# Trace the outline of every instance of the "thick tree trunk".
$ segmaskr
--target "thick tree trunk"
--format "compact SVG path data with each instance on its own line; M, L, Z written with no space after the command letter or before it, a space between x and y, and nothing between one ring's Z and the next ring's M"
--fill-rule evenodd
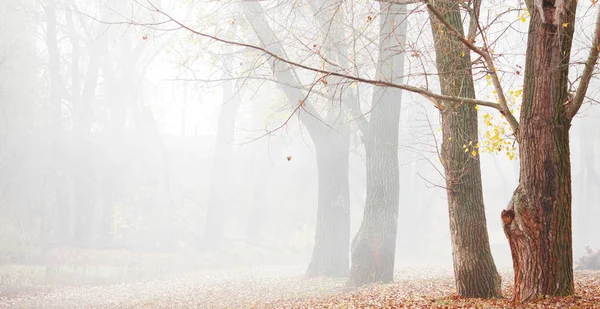
M394 265L398 219L399 191L399 181L397 149L397 145L380 144L373 141L365 140L367 177L367 193L364 216L359 230L352 243L352 265L349 278L347 282L347 286L359 286L367 284L380 282L387 283L393 280ZM401 102L392 102L398 106ZM388 132L391 136L394 132Z
M478 140L478 124L477 111L472 105L466 104L458 105L445 103L445 109L441 111L443 140L442 149L442 161L445 171L454 271L458 296L485 298L501 296L501 279L497 272L490 249L483 198L479 151L476 147ZM435 43L437 68L439 75L442 95L475 98L469 50L454 36L447 31L439 31L445 27L433 15L430 19ZM457 30L464 31L460 11L460 4L455 1L443 1L435 1L434 5L443 15L445 20Z
M375 86L368 130L364 132L363 141L366 153L367 193L363 219L361 226L353 241L351 250L352 264L347 285L356 286L377 282L392 282L393 276L398 218L399 195L398 134L402 91ZM377 74L379 79L394 82L401 82L403 73L404 59L403 53L406 27L406 6L386 3L380 3L381 8L380 21L380 50L378 60Z
M319 199L317 219L317 228L313 253L313 258L307 270L307 275L339 276L347 273L350 217L348 197L349 193L348 184L348 170L347 156L349 152L349 144L347 134L347 125L336 125L334 129L323 125L324 120L320 119L319 114L307 101L302 109L298 110L298 117L308 131L315 144L317 156L319 179ZM259 2L242 2L242 7L254 30L264 46L277 55L286 56L279 40L269 25ZM280 61L268 60L279 83L288 100L290 107L295 109L298 101L306 99L306 95L301 89L301 84L292 68ZM342 173L342 162L328 161L333 158L345 158L344 169ZM342 134L341 141L332 143L330 139L336 140L335 134ZM339 118L339 113L330 112L331 118ZM341 195L343 206L339 205ZM337 247L345 252L337 251ZM333 122L329 117L326 121ZM338 215L336 219L332 217Z
M561 296L574 294L571 222L571 174L569 140L570 121L565 112L565 103L568 97L568 71L572 36L573 32L576 1L544 1L542 8L530 5L531 19L529 29L523 97L518 135L520 148L520 181L508 207L502 214L505 232L510 244L515 274L514 297L516 301L522 302L546 296ZM543 10L543 18L539 12Z
M350 205L348 172L349 164L349 133L345 131L340 133L333 132L315 141L316 146L318 171L318 205L315 241L312 259L306 272L306 276L326 276L335 277L348 275L349 263Z

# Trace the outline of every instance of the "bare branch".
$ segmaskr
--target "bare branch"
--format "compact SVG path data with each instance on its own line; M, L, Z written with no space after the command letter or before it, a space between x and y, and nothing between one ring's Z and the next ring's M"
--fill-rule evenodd
M155 11L163 15L181 28L202 37L208 38L219 42L247 48L259 51L270 57L298 68L326 75L344 78L350 80L382 87L387 87L400 89L419 94L442 101L464 104L480 105L496 109L502 113L502 108L500 104L492 102L469 98L451 96L443 95L432 92L427 89L403 84L397 84L387 81L370 79L337 72L331 72L327 70L316 68L281 57L265 48L251 44L233 41L198 31L173 18L165 12L155 8ZM135 25L132 21L131 23Z
M469 15L469 29L467 37L469 41L475 42L478 26L479 28L479 16L480 12L481 0L471 0L473 7L472 7L467 3L460 1L461 6L468 11Z
M599 7L594 34L588 58L585 64L584 72L583 73L576 92L572 102L568 105L567 110L567 116L570 120L575 116L582 105L593 74L593 71L596 64L599 56L600 46L600 9Z

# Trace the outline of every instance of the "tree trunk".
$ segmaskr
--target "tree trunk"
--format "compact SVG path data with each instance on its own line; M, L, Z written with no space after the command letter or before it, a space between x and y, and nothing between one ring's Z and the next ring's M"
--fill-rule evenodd
M348 172L349 164L349 142L350 136L346 129L342 133L333 132L315 141L317 155L318 177L318 208L315 241L312 259L306 272L306 276L327 276L332 277L347 276L349 267L350 205Z
M317 228L313 253L313 258L307 270L307 275L339 276L347 273L350 218L349 207L348 168L349 138L345 136L348 127L344 124L335 125L335 129L322 125L325 121L320 118L319 114L309 102L305 102L304 108L298 111L298 118L307 129L315 145L317 155L319 182L319 195L317 219ZM247 1L240 3L255 32L264 46L277 55L285 56L283 48L279 40L267 22L260 3ZM293 69L284 63L270 59L269 62L276 78L288 100L290 107L295 109L298 101L306 99L306 94L301 89L301 83L297 78ZM332 143L330 139L338 139L333 134L339 134L343 136L339 142ZM329 160L334 158L344 158L344 163ZM329 115L334 120L340 117L331 111ZM338 206L340 196L343 206ZM338 253L337 248L346 251ZM334 122L328 118L327 122ZM343 164L345 171L341 171Z
M58 50L56 4L55 0L47 0L44 7L46 20L46 41L48 49L48 68L50 76L50 91L51 127L53 143L53 150L52 154L54 165L53 174L50 178L50 182L54 188L54 202L50 204L50 218L46 218L52 222L44 225L51 226L45 235L45 242L56 242L65 243L69 241L70 233L71 216L69 199L67 197L67 191L68 181L66 175L65 148L66 144L62 135L61 119L61 115L63 95L62 90L63 84L60 69L60 55Z
M574 291L571 222L571 174L569 140L570 121L565 111L568 94L568 73L572 35L574 28L576 1L556 1L556 8L554 1L544 1L541 9L528 2L531 15L528 38L523 98L518 135L521 161L519 184L506 210L502 212L504 227L511 249L515 276L514 295L515 301L522 302L546 296L559 296L572 295ZM542 9L544 16L539 15Z
M220 249L222 242L226 215L229 207L229 203L228 196L231 192L228 188L229 166L233 159L233 150L231 144L234 138L234 127L238 108L240 104L240 98L233 81L227 81L223 87L223 100L218 122L218 128L216 145L211 180L211 190L206 218L204 241L205 248L214 249ZM232 59L225 59L226 66L229 66ZM232 72L229 67L224 75L231 77L228 72Z
M445 104L445 109L441 111L443 139L441 157L445 171L454 271L458 296L467 297L488 298L501 296L501 281L492 257L486 223L479 155L479 149L475 147L478 142L478 125L477 110L470 104ZM475 98L474 86L471 69L470 51L453 35L446 31L439 31L445 27L432 15L430 19L435 44L437 68L439 75L442 94L467 98ZM445 20L461 33L463 29L459 3L455 1L435 1L435 6L443 15Z
M400 109L402 92L397 89L375 87L373 97L368 130L364 134L362 138L365 147L366 157L367 191L363 220L360 228L352 243L352 264L347 286L357 286L377 282L392 282L393 276L398 219L399 193L398 134L399 129ZM404 59L403 51L406 27L406 6L380 2L380 47L377 66L377 79L400 83L403 75Z

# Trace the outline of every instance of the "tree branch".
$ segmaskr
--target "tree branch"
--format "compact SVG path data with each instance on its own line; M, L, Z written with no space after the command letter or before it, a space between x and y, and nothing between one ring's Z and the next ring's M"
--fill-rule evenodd
M321 74L344 78L358 82L384 87L396 88L423 95L439 100L444 101L462 104L462 103L485 106L496 109L502 113L502 108L500 104L476 99L443 95L432 92L427 89L403 84L397 84L387 81L370 79L337 72L331 72L326 70L313 67L281 57L265 48L247 43L238 42L222 38L195 30L179 21L174 19L165 12L155 9L159 13L163 15L181 28L199 36L211 39L218 42L247 48L259 51L278 61L286 63L295 67ZM132 21L131 24L136 25Z
M594 34L588 58L585 64L585 68L576 92L572 102L568 105L566 113L568 118L571 119L575 116L582 105L590 82L593 75L594 68L597 62L599 56L600 48L600 9L599 7Z

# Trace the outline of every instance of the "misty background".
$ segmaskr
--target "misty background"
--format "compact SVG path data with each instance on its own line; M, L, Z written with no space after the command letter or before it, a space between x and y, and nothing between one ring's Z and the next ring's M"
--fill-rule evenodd
M106 270L92 273L101 279L126 270L131 277L150 276L191 269L248 268L270 265L308 265L314 244L318 195L317 161L314 142L293 111L259 51L213 42L164 21L164 15L153 10L143 1L16 0L0 2L0 269L7 274L16 265L56 266L60 275L47 274L47 270L30 270L42 280L78 281L81 275L68 269L71 264L101 264ZM396 255L397 265L451 265L451 249L443 175L437 149L440 137L438 110L420 96L403 91L400 125L400 211ZM600 132L598 107L587 103L574 123L571 133L573 176L574 259L584 254L584 244L599 248L600 188ZM500 225L500 213L506 206L518 181L518 162L501 153L481 152L484 194L491 247L497 266L508 269L512 264L510 250ZM258 45L258 40L235 1L162 1L151 2L176 20L227 39ZM313 87L314 77L300 70L299 77L331 131L344 123L350 132L348 173L351 209L351 238L356 233L362 218L366 189L364 148L355 119L323 97L324 82ZM311 63L320 40L307 2L264 2L265 13L290 57ZM435 70L431 33L421 30L428 22L424 11L410 14L404 82L438 89ZM365 25L376 3L357 3L352 20L362 32L356 34L354 60L364 75L374 75L377 51L377 19ZM517 13L504 15L492 26L497 28L496 53L506 53L499 63L524 64L524 38L504 36L503 28L525 29L526 23L514 23ZM367 119L373 86L348 83L333 86L336 94L355 91ZM486 78L476 80L479 99L494 96ZM504 75L517 92L522 82L522 73ZM585 57L586 41L574 42L575 59ZM210 235L208 225L223 223L223 237ZM500 7L492 5L481 13L492 17ZM577 27L593 25L590 12ZM598 93L598 82L592 81L589 98ZM218 209L217 221L209 219L211 207ZM480 128L482 137L486 129L482 118ZM480 115L490 111L482 107ZM3 276L4 281L17 280Z

